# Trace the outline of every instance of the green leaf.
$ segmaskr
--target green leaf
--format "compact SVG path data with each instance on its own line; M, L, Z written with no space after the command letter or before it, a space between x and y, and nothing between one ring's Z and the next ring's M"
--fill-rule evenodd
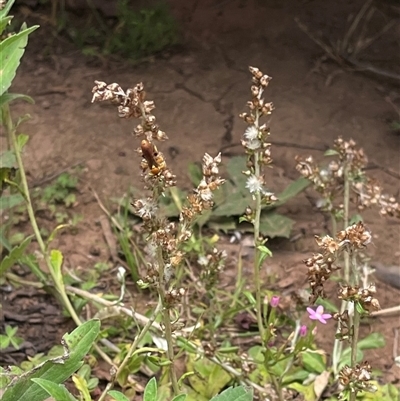
M0 96L0 108L6 104L19 99L25 101L29 103L34 104L34 100L30 96L22 94L4 93Z
M290 183L282 192L277 195L278 201L269 206L263 208L263 210L275 208L286 203L286 202L300 193L306 189L311 183L310 181L303 177L301 177L295 181Z
M287 217L277 213L271 211L261 214L260 227L261 233L265 236L272 238L278 237L289 238L294 222L293 220Z
M5 18L8 14L11 8L14 3L15 0L9 0L8 2L7 0L5 7L1 10L0 11L0 19L1 19Z
M39 26L36 25L22 30L18 33L7 38L0 43L0 52L2 60L2 63L0 71L0 96L4 94L9 88L16 74L16 71L20 63L20 60L24 53L28 39L28 35L38 28Z
M10 344L10 340L7 336L3 335L0 335L0 349L2 349L7 348Z
M15 167L16 163L15 153L14 152L10 150L7 150L0 154L0 168L10 168Z
M200 182L203 176L201 166L195 163L190 163L188 167L188 171L189 177L193 185L197 186Z
M58 279L60 279L62 278L62 274L61 269L63 261L63 256L61 252L61 251L52 249L54 250L51 250L50 257L51 265Z
M14 327L14 329L12 326L6 325L5 330L6 333L8 337L12 337L13 336L17 333L18 327Z
M109 392L108 390L108 394L112 397L117 401L130 401L125 395L118 391L114 390L110 390Z
M7 16L7 17L0 19L0 35L2 35L5 29L10 22L13 18L12 16Z
M265 245L256 246L260 253L259 256L259 260L257 261L257 265L260 267L263 263L266 258L268 257L272 257L272 253Z
M314 383L312 382L311 384L305 385L298 383L293 383L288 386L290 388L295 390L303 396L305 401L316 401L317 399L314 389Z
M238 387L231 387L225 390L220 394L212 398L211 401L252 401L253 399L253 389L249 387L240 386Z
M143 401L157 401L157 383L155 378L153 377L147 384L144 391Z
M287 385L294 382L298 382L302 383L310 376L310 372L307 371L302 368L298 367L289 371L289 372L285 374L282 380L282 384L286 386Z
M30 243L33 237L33 235L24 239L18 246L14 247L8 255L4 257L4 258L0 264L0 277L21 258L25 250Z
M225 183L223 187L223 197L213 211L213 216L238 216L243 214L246 208L251 203L251 197L245 197L238 189L234 189L229 183ZM233 189L230 191L229 186Z
M208 398L212 397L224 388L229 383L231 379L230 375L219 366L205 358L195 360L195 356L190 355L186 370L196 372L197 374L188 377L188 380L193 389L199 394Z
M56 400L59 401L76 401L78 400L69 393L69 392L63 384L56 384L49 380L37 378L33 378L32 381L37 384L42 388L52 397Z
M227 170L231 179L234 183L236 187L240 188L248 193L249 191L245 189L247 178L242 172L248 170L247 165L246 167L247 161L247 156L236 156L231 158L230 158L227 164Z
M18 193L19 194L14 194L0 197L0 211L4 211L19 205L24 202L24 199L22 195Z
M178 396L174 397L172 401L185 401L186 399L186 394L182 394L180 395L176 395Z
M2 401L42 401L48 397L47 392L38 384L33 382L31 379L38 378L48 380L54 383L59 384L67 380L73 373L79 369L82 364L82 359L89 351L97 337L100 331L100 324L99 320L91 320L84 323L69 334L64 335L64 339L69 347L69 354L64 357L60 357L48 360L31 370L21 375L13 386L7 387L3 395Z
M177 205L177 204L176 200L175 202L172 196L166 196L160 198L160 207L162 214L166 216L167 217L174 217L178 216L180 211ZM178 188L175 188L175 197L179 198L181 205L184 200L185 199L187 194L183 191Z
M340 362L338 368L340 369L344 367L346 365L351 366L351 348L349 347L343 350L340 360ZM356 361L357 363L361 361L362 361L364 355L363 354L362 350L357 347Z
M316 352L306 351L302 353L301 354L302 362L304 366L305 369L310 372L314 372L319 374L326 370L326 364L322 355Z
M332 149L328 149L328 150L324 152L324 156L335 156L339 154L336 150Z
M352 216L349 222L349 226L355 224L359 222L363 222L364 221L362 216L360 214L356 214Z
M221 231L225 233L235 230L237 226L237 218L231 217L220 217L215 219L211 217L211 219L207 224L209 228L215 231Z
M22 151L24 147L28 141L29 140L29 136L25 134L21 134L17 136L17 145L20 152L22 152Z
M362 339L358 341L357 346L360 350L373 349L381 348L385 346L386 342L384 337L381 333L373 332Z
M14 338L10 338L11 343L15 349L19 349L21 344L25 341L24 340L23 338L16 337L12 337Z

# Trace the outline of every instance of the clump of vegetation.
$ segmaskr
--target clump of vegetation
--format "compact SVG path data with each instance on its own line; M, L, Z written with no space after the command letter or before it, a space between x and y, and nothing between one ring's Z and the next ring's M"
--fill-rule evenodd
M162 1L158 2L151 6L137 10L132 10L129 0L118 0L117 5L117 10L116 23L111 26L94 10L87 21L85 26L73 26L73 19L65 27L68 33L76 44L83 49L84 53L90 55L104 54L103 55L117 54L127 59L131 59L136 60L148 56L156 54L177 44L179 39L178 29L177 24L167 4Z
M31 198L21 154L28 137L20 135L10 113L9 101L21 97L7 92L15 73L29 33L35 29L25 27L21 32L3 40L0 47L1 55L9 55L13 62L4 66L5 83L0 94L1 118L13 156L13 164L0 167L2 197L19 193L26 207L33 233L18 245L6 250L0 269L3 278L11 283L24 284L9 270L17 263L25 262L37 278L36 287L50 291L78 327L63 338L57 355L37 355L28 366L0 368L0 388L4 389L2 401L41 401L50 396L58 400L92 400L97 389L97 401L111 400L126 401L143 392L144 401L170 400L177 401L250 401L254 398L284 401L296 397L311 401L321 399L354 401L358 398L396 400L399 394L395 386L379 384L374 378L373 366L364 359L363 350L383 345L382 336L375 332L360 340L360 321L380 308L375 286L369 282L361 255L371 243L371 232L361 220L350 222L350 201L354 198L359 210L378 204L382 215L400 217L400 204L391 196L384 195L380 186L365 175L366 156L353 141L337 140L328 155L336 157L326 169L320 168L311 157L297 159L297 169L322 196L321 207L332 215L332 235L316 236L319 251L305 261L309 291L295 291L291 296L265 288L261 269L272 255L261 223L263 209L275 207L281 200L268 185L265 169L273 166L269 119L275 107L264 99L271 78L255 67L249 67L251 82L248 111L239 115L246 125L242 140L246 161L241 168L240 197L246 199L240 219L252 227L254 249L253 272L250 280L243 276L241 259L237 266L237 280L228 291L221 283L227 256L213 237L201 251L193 240L195 226L204 213L213 211L216 206L216 195L227 183L220 173L222 154L203 154L199 180L180 205L178 219L170 221L161 206L163 199L178 183L161 148L168 137L161 129L154 114L155 103L148 99L142 82L125 90L116 83L95 82L92 101L117 103L119 117L137 120L134 131L137 138L143 193L130 200L132 211L140 220L141 258L135 259L130 272L136 283L152 301L145 315L138 312L129 303L126 268L119 266L114 277L120 288L120 294L92 292L77 282L70 286L71 278L63 268L64 255L51 243L59 227L45 240L42 235ZM318 326L337 322L332 332L335 342L332 358L316 344L315 336ZM344 266L337 294L341 304L339 309L333 299L326 300L325 284L342 265L343 260ZM110 365L110 376L99 390L94 368L99 357ZM9 328L1 340L4 344L19 345L15 328ZM59 191L74 189L69 178L64 177L49 199L54 199ZM134 377L139 373L151 378L143 391ZM5 28L11 3L0 14L0 26ZM189 250L198 250L198 260L188 259ZM33 238L36 242L36 254L27 253ZM125 242L125 249L138 247L129 237ZM63 384L70 379L74 394ZM246 336L249 342L237 341ZM97 265L100 275L104 266ZM86 321L87 315L96 317ZM122 227L121 234L129 232Z

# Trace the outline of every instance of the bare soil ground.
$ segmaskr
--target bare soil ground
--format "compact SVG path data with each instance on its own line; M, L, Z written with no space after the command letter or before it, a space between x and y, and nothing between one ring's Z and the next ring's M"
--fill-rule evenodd
M95 190L104 202L124 194L130 186L138 184L140 158L134 150L139 146L132 134L132 123L118 118L115 108L108 105L91 104L91 90L95 79L109 83L118 82L124 89L143 81L150 99L156 100L156 118L170 139L162 149L181 185L188 187L187 163L200 160L205 151L213 155L225 147L224 159L241 152L240 139L245 127L238 117L249 98L249 65L255 66L274 78L265 97L275 103L271 137L274 166L270 179L270 188L278 192L297 177L294 158L297 154L312 154L319 158L339 135L354 139L369 155L371 173L393 194L400 194L400 136L391 130L388 121L399 118L393 106L400 107L400 81L367 72L343 69L333 62L317 62L324 53L297 25L294 19L298 18L314 32L320 33L333 42L344 37L348 17L357 14L363 1L243 1L196 1L170 0L183 31L184 45L169 54L135 66L125 62L89 60L62 38L47 46L49 31L45 26L33 34L13 88L14 92L26 93L36 100L35 106L20 104L14 108L14 116L29 112L33 118L23 127L30 138L24 157L32 187L45 183L48 178L77 165L83 168L75 211L84 217L75 235L64 234L55 243L65 254L65 268L83 271L93 269L94 263L110 259L99 220L102 213L90 189ZM18 334L27 340L28 355L48 349L59 341L62 334L73 326L60 315L54 299L33 289L23 288L3 295L4 323L20 326ZM304 233L297 242L271 241L274 257L266 263L266 270L292 279L292 287L305 286L305 268L301 261L317 250L312 236L326 232L326 220L314 207L315 193L308 191L281 210L296 221L294 233ZM373 258L387 264L400 264L400 226L398 221L382 218L374 210L364 213L365 221L373 233L374 243L370 250ZM379 317L363 330L382 332L387 341L386 347L367 355L375 367L383 371L385 379L395 383L400 380L400 369L393 364L393 356L400 353L394 346L395 333L400 327L399 315ZM373 42L358 58L400 75L398 15L392 10L391 18L397 18L397 25ZM398 305L400 292L380 282L378 297L383 308ZM334 327L332 321L321 334L321 347L330 350ZM370 20L371 36L383 24L379 18ZM22 355L2 356L2 363L12 363ZM33 14L27 19L28 26L38 21L38 14ZM230 254L233 260L237 255L234 248ZM42 221L51 228L55 223Z

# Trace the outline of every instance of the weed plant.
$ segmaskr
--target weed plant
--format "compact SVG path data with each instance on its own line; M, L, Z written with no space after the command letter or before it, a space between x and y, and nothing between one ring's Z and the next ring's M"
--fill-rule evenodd
M123 91L119 84L96 81L93 90L93 102L108 101L117 105L119 117L138 120L133 132L138 139L143 195L132 199L131 206L142 222L141 229L145 244L141 252L144 266L130 272L141 276L137 283L157 300L145 316L127 305L126 269L119 267L115 278L121 287L121 294L95 294L77 286L68 285L61 251L52 248L52 240L58 231L57 227L46 241L42 237L29 192L21 151L29 138L18 133L10 112L9 102L19 96L7 93L13 78L30 30L25 29L3 41L0 50L12 54L16 61L6 72L8 85L2 86L0 97L3 123L14 162L1 166L2 196L10 195L10 188L23 196L34 234L7 252L0 264L1 279L16 283L19 279L8 270L16 263L21 263L34 236L39 254L28 265L38 280L34 285L49 290L73 319L78 328L63 337L60 354L43 360L41 355L24 370L17 367L2 368L0 379L4 401L42 401L49 395L58 400L77 400L63 384L71 377L80 400L91 401L98 382L92 369L100 357L111 366L110 379L96 401L110 400L125 401L132 399L139 389L134 375L141 369L149 376L158 375L148 381L143 396L144 401L174 400L250 401L256 399L284 401L298 397L312 401L319 399L354 401L358 398L396 400L399 392L391 385L381 385L372 378L372 365L364 359L362 351L382 343L376 333L360 340L360 320L379 308L375 285L364 279L359 284L361 254L371 242L372 234L363 221L350 222L350 201L352 192L359 209L379 204L381 214L400 217L400 206L393 197L383 195L381 187L365 175L366 158L363 151L356 149L354 142L338 138L330 155L339 158L326 169L319 168L311 158L297 158L297 169L323 195L321 206L332 215L332 235L316 236L319 251L305 261L310 289L308 295L296 290L287 300L284 294L271 292L262 268L272 255L260 225L262 209L280 201L268 187L265 169L272 166L269 119L274 106L263 98L271 78L251 66L251 97L247 104L249 110L240 116L247 125L242 140L247 162L243 171L244 185L251 195L241 220L253 226L255 256L251 280L245 281L239 261L237 282L231 292L220 287L227 254L217 248L215 239L197 260L197 270L187 263L188 250L193 249L193 227L204 212L212 210L216 193L226 183L219 173L223 155L203 155L200 180L181 206L178 221L168 221L160 206L162 198L176 186L176 178L162 152L163 143L168 139L153 114L154 102L147 99L143 83ZM331 358L315 344L317 326L336 322L336 341ZM327 310L325 283L343 264L344 268L337 294L342 303L340 309ZM9 328L3 340L18 347L14 329ZM96 318L86 321L81 313L83 306L90 308ZM0 14L1 27L6 25L11 2ZM338 230L339 221L344 227Z
M67 32L77 46L81 48L84 54L94 56L115 54L123 57L128 60L136 60L156 54L177 44L179 39L178 27L166 2L160 1L153 5L136 10L132 9L130 2L126 0L117 0L117 22L110 26L97 11L93 9L84 27L77 26L71 18L66 27Z

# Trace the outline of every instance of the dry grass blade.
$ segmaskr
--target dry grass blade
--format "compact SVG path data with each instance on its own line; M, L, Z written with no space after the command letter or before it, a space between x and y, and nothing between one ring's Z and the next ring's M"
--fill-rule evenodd
M328 56L332 59L336 61L337 61L341 66L342 62L340 58L336 53L333 48L328 45L319 38L312 34L306 25L304 24L303 24L296 16L295 21L299 28L313 41L323 49Z
M340 49L340 53L343 54L347 54L351 37L352 37L356 30L360 22L371 5L372 4L372 0L367 0L361 8L359 12L353 20L349 28L349 29L345 35L343 41L341 42Z

